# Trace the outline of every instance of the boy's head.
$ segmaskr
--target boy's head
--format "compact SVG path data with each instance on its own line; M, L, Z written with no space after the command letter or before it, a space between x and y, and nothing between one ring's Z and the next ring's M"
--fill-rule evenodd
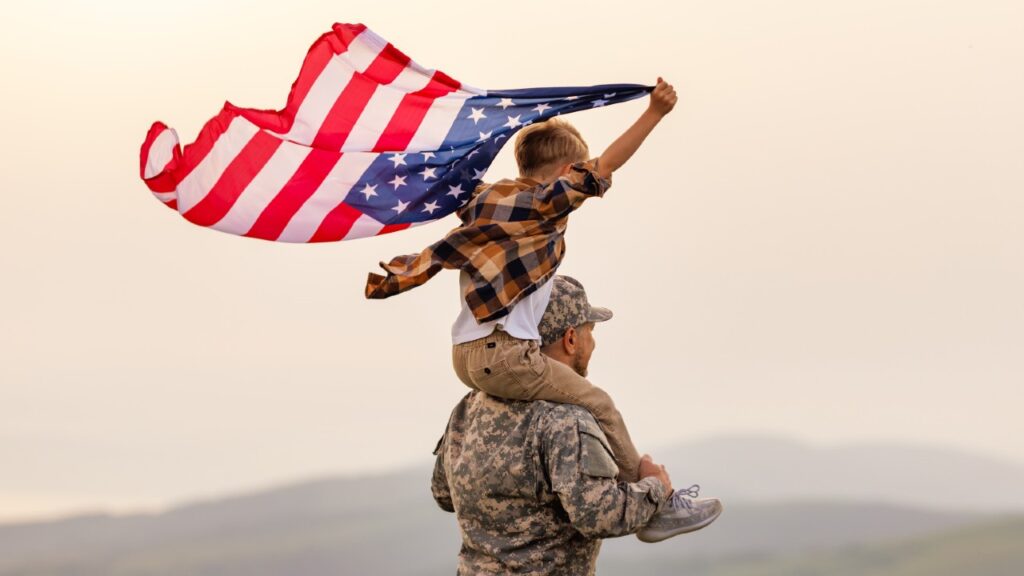
M532 124L521 130L518 134L515 146L515 156L521 176L543 180L552 176L559 176L566 166L589 159L589 149L578 130L566 121L558 118L553 118L546 121Z

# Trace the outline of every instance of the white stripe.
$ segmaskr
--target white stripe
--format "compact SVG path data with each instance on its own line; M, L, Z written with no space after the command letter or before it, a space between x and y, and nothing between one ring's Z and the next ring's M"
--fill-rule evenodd
M183 214L193 207L205 197L216 183L227 167L235 158L258 131L257 127L247 120L239 116L234 118L226 131L220 135L211 150L195 169L178 185L178 211Z
M291 128L287 134L279 135L284 139L307 145L311 144L327 116L351 80L355 72L365 72L366 68L371 64L386 44L381 38L366 30L353 39L345 52L333 56L314 82L299 108Z
M420 90L429 84L431 77L422 73L422 68L414 66L406 66L391 84L380 86L375 90L345 142L341 151L372 150L391 120L406 94Z
M177 192L153 192L154 196L162 202L167 203L177 198Z
M149 149L148 154L144 178L149 179L162 172L167 165L173 158L173 152L175 147L179 142L178 136L174 130L169 128L163 130L152 143Z
M344 200L353 186L379 155L374 153L349 153L343 155L318 188L291 219L277 240L287 242L308 242L327 215Z
M409 152L430 151L437 150L446 138L451 127L462 110L466 100L472 95L460 91L435 99L406 149Z
M328 63L314 82L299 108L291 128L287 134L280 135L283 139L307 145L311 144L321 126L343 90L347 87L354 73L347 63L336 54Z
M387 41L370 30L366 29L353 39L348 48L341 56L348 61L351 67L360 72L364 72L374 61L380 53L387 46Z
M355 222L343 240L347 240L372 236L376 235L384 228L384 224L366 214L362 214Z
M246 187L223 218L211 226L215 229L240 235L246 234L269 204L282 190L311 151L312 149L285 141L277 149Z

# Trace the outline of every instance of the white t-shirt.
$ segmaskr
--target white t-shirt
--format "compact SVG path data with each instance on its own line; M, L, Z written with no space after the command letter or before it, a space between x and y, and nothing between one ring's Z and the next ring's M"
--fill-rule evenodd
M554 275L530 294L512 306L508 315L493 321L482 323L477 322L463 296L467 287L472 282L467 272L460 272L460 289L459 296L461 310L452 328L452 336L453 346L488 336L500 325L509 335L522 340L532 340L541 341L538 327L550 299Z

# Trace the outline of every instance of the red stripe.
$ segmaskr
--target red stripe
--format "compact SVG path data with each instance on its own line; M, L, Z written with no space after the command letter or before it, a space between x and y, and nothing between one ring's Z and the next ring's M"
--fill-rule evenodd
M285 109L279 112L270 110L244 109L239 110L241 115L263 129L279 133L286 133L290 131L300 107L313 84L326 67L336 52L327 41L318 41L311 49L304 61L298 77L292 86Z
M276 195L263 211L245 236L271 240L276 240L294 215L319 187L341 157L340 153L318 149L312 149L295 173Z
M376 235L382 235L403 230L409 228L411 225L411 223L402 223L398 224L390 224L383 227Z
M405 151L435 99L454 91L449 78L438 72L434 76L426 87L416 92L406 94L373 149L374 152L393 151Z
M293 83L284 109L280 111L249 109L239 109L240 114L261 128L279 133L286 133L291 130L300 107L313 85L335 55L345 53L352 40L367 28L361 24L352 25L340 24L335 26L333 31L324 34L315 41L308 51L297 78Z
M202 162L212 149L217 140L228 128L232 120L238 116L237 109L227 102L220 113L208 121L203 127L195 142L184 147L182 159L173 174L175 183L180 183Z
M280 145L281 140L262 131L256 133L228 166L218 180L205 197L183 215L187 219L200 226L210 226L221 220L231 208L248 185L264 166Z
M309 241L311 243L337 241L345 237L354 223L362 214L361 212L343 201L331 211L323 220L317 230Z
M340 150L376 89L378 85L392 83L411 60L389 43L375 59L364 73L355 72L351 80L335 102L320 128L312 146L336 150Z
M177 201L173 199L165 203L166 206L176 211L177 211Z
M172 151L172 156L165 166L161 167L161 171L147 179L145 174L153 144L166 131L171 130L161 122L155 122L150 129L140 151L140 176L151 191L164 193L175 191L177 183L174 173L181 161L182 155L180 144L174 144Z

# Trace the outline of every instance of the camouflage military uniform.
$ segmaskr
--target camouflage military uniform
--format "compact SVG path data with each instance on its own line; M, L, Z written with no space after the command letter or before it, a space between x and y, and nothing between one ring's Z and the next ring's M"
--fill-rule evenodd
M459 575L500 574L560 575L593 575L601 539L635 533L654 515L667 495L665 487L656 478L647 478L635 483L615 482L617 468L604 436L591 413L579 406L538 401L511 401L472 391L455 407L445 434L438 446L431 490L442 509L455 512L463 539L458 571Z

